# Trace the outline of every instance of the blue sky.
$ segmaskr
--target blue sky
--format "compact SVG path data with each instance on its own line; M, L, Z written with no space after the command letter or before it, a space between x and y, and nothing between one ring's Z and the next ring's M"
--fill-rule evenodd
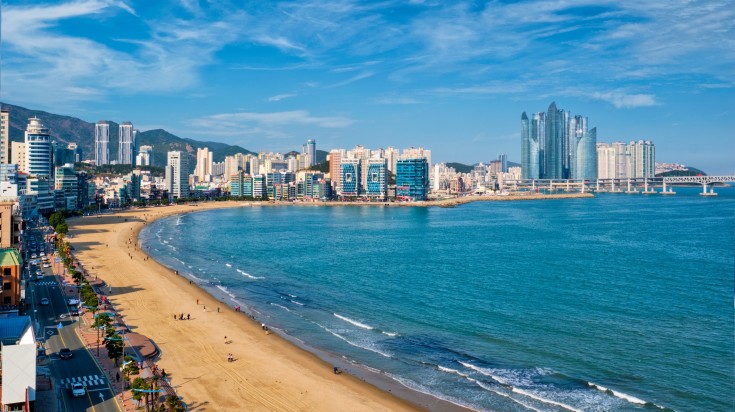
M299 148L306 139L315 137L319 150L361 144L370 148L421 146L432 149L433 161L486 162L505 152L514 162L520 159L520 113L544 111L553 100L560 107L589 117L589 125L598 127L598 141L651 139L656 145L658 161L686 163L712 173L735 173L735 8L730 1L492 1L488 2L303 0L278 2L181 0L83 0L54 2L5 0L2 7L2 99L7 102L89 120L131 120L138 129L164 128L182 137L238 144L252 151L286 151Z

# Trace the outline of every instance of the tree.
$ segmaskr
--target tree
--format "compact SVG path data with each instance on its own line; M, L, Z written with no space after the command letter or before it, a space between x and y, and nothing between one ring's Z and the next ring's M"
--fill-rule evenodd
M139 401L142 399L145 393L140 390L148 390L149 388L148 382L144 378L138 377L133 380L132 384L133 394L132 396L134 400ZM147 404L146 407L147 410Z
M97 328L97 340L98 344L97 349L97 355L99 356L99 329L105 329L109 328L112 324L112 320L107 313L101 313L96 316L95 320L92 325L93 327Z
M115 365L118 365L118 360L122 357L123 353L123 347L124 343L121 336L114 332L110 334L110 328L108 328L107 333L105 346L108 352L108 357L113 360Z
M66 222L65 221L60 223L55 227L55 231L58 233L64 234L68 233L68 226Z

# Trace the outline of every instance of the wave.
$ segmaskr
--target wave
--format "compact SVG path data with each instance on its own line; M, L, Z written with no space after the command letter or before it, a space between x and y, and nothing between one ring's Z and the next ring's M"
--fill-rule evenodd
M183 223L182 220L182 216L178 216L177 220L175 224L177 226L181 225Z
M235 269L238 270L236 271L247 277L254 280L264 279L266 278L262 277L253 276L239 269Z
M280 308L285 310L289 312L291 312L291 310L286 307L276 303L271 302L270 305L272 305Z
M228 291L229 290L225 287L220 285L217 285L216 287L228 295L229 297L234 298L236 297L236 295Z
M481 412L481 410L473 408L473 407L465 403L460 402L457 400L432 392L428 390L422 386L414 383L406 379L389 373L385 373L387 376L409 389L435 398L455 405L464 408L477 412Z
M350 345L355 347L373 352L381 355L388 358L392 358L391 354L386 353L372 347L361 345L357 343L351 341L345 337L340 334L335 332L328 328L323 326L318 323L314 323L321 327L328 332L339 339L342 340Z
M289 300L293 303L301 306L304 306L304 303L299 302L294 300Z
M587 382L587 385L590 387L605 393L610 394L618 398L634 404L643 405L651 405L656 407L660 409L666 409L666 408L651 402L647 402L641 399L634 396L610 389L601 385L596 384L591 382Z
M518 388L512 385L509 379L492 373L493 370L483 368L467 363L459 361L459 363L466 367L492 379L507 388L512 392L528 397L540 402L556 406L575 412L581 412L583 411L570 405L550 399L541 396L527 390Z
M337 313L333 313L334 316L342 320L361 328L369 330L373 330L375 328L373 327L368 325L354 320L338 314Z
M381 333L386 335L389 336L394 337L398 336L398 334L397 332L393 332L381 331Z
M232 266L230 263L226 263L225 266L229 267L233 267Z
M469 378L469 376L457 370L449 368L439 365L437 365L438 369L441 371L454 374L467 378Z
M292 298L296 298L299 296L291 294L286 294L290 297Z

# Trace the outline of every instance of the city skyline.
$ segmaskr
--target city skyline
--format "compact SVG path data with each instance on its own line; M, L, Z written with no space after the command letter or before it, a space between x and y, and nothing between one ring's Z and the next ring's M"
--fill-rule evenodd
M655 140L659 161L684 163L717 175L735 173L733 127L734 94L733 13L724 2L684 3L552 3L542 2L439 5L431 2L359 3L281 2L249 9L220 4L199 7L187 2L145 4L141 2L107 2L89 0L72 2L6 1L3 6L3 34L2 100L76 116L93 122L101 118L128 118L142 131L162 127L182 137L236 144L254 151L291 151L311 137L318 140L322 149L352 147L359 144L371 147L432 147L436 162L482 163L507 152L511 161L520 162L520 112L557 102L558 106L594 119L598 142Z

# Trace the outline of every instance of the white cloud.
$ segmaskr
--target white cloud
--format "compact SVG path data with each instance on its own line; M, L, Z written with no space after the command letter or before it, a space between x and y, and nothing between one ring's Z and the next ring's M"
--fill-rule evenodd
M370 72L363 72L342 81L333 84L325 87L328 88L336 88L345 86L350 84L367 78L371 77L376 73Z
M376 99L376 103L380 104L389 105L406 105L419 104L422 102L417 99L409 97L398 97L392 96L394 97L383 97Z
M628 108L645 107L657 105L657 103L654 95L648 94L627 94L620 92L610 92L598 93L600 92L590 94L591 98L608 102L612 104L617 108Z
M356 122L351 118L340 116L312 116L308 111L302 110L265 113L251 112L242 112L215 114L190 120L188 124L194 129L193 133L226 136L235 136L247 134L259 135L271 138L285 137L289 134L281 129L297 126L301 128L308 126L320 128L333 129L349 127Z
M297 94L279 94L269 97L268 100L270 102L276 102L289 98L297 96Z

